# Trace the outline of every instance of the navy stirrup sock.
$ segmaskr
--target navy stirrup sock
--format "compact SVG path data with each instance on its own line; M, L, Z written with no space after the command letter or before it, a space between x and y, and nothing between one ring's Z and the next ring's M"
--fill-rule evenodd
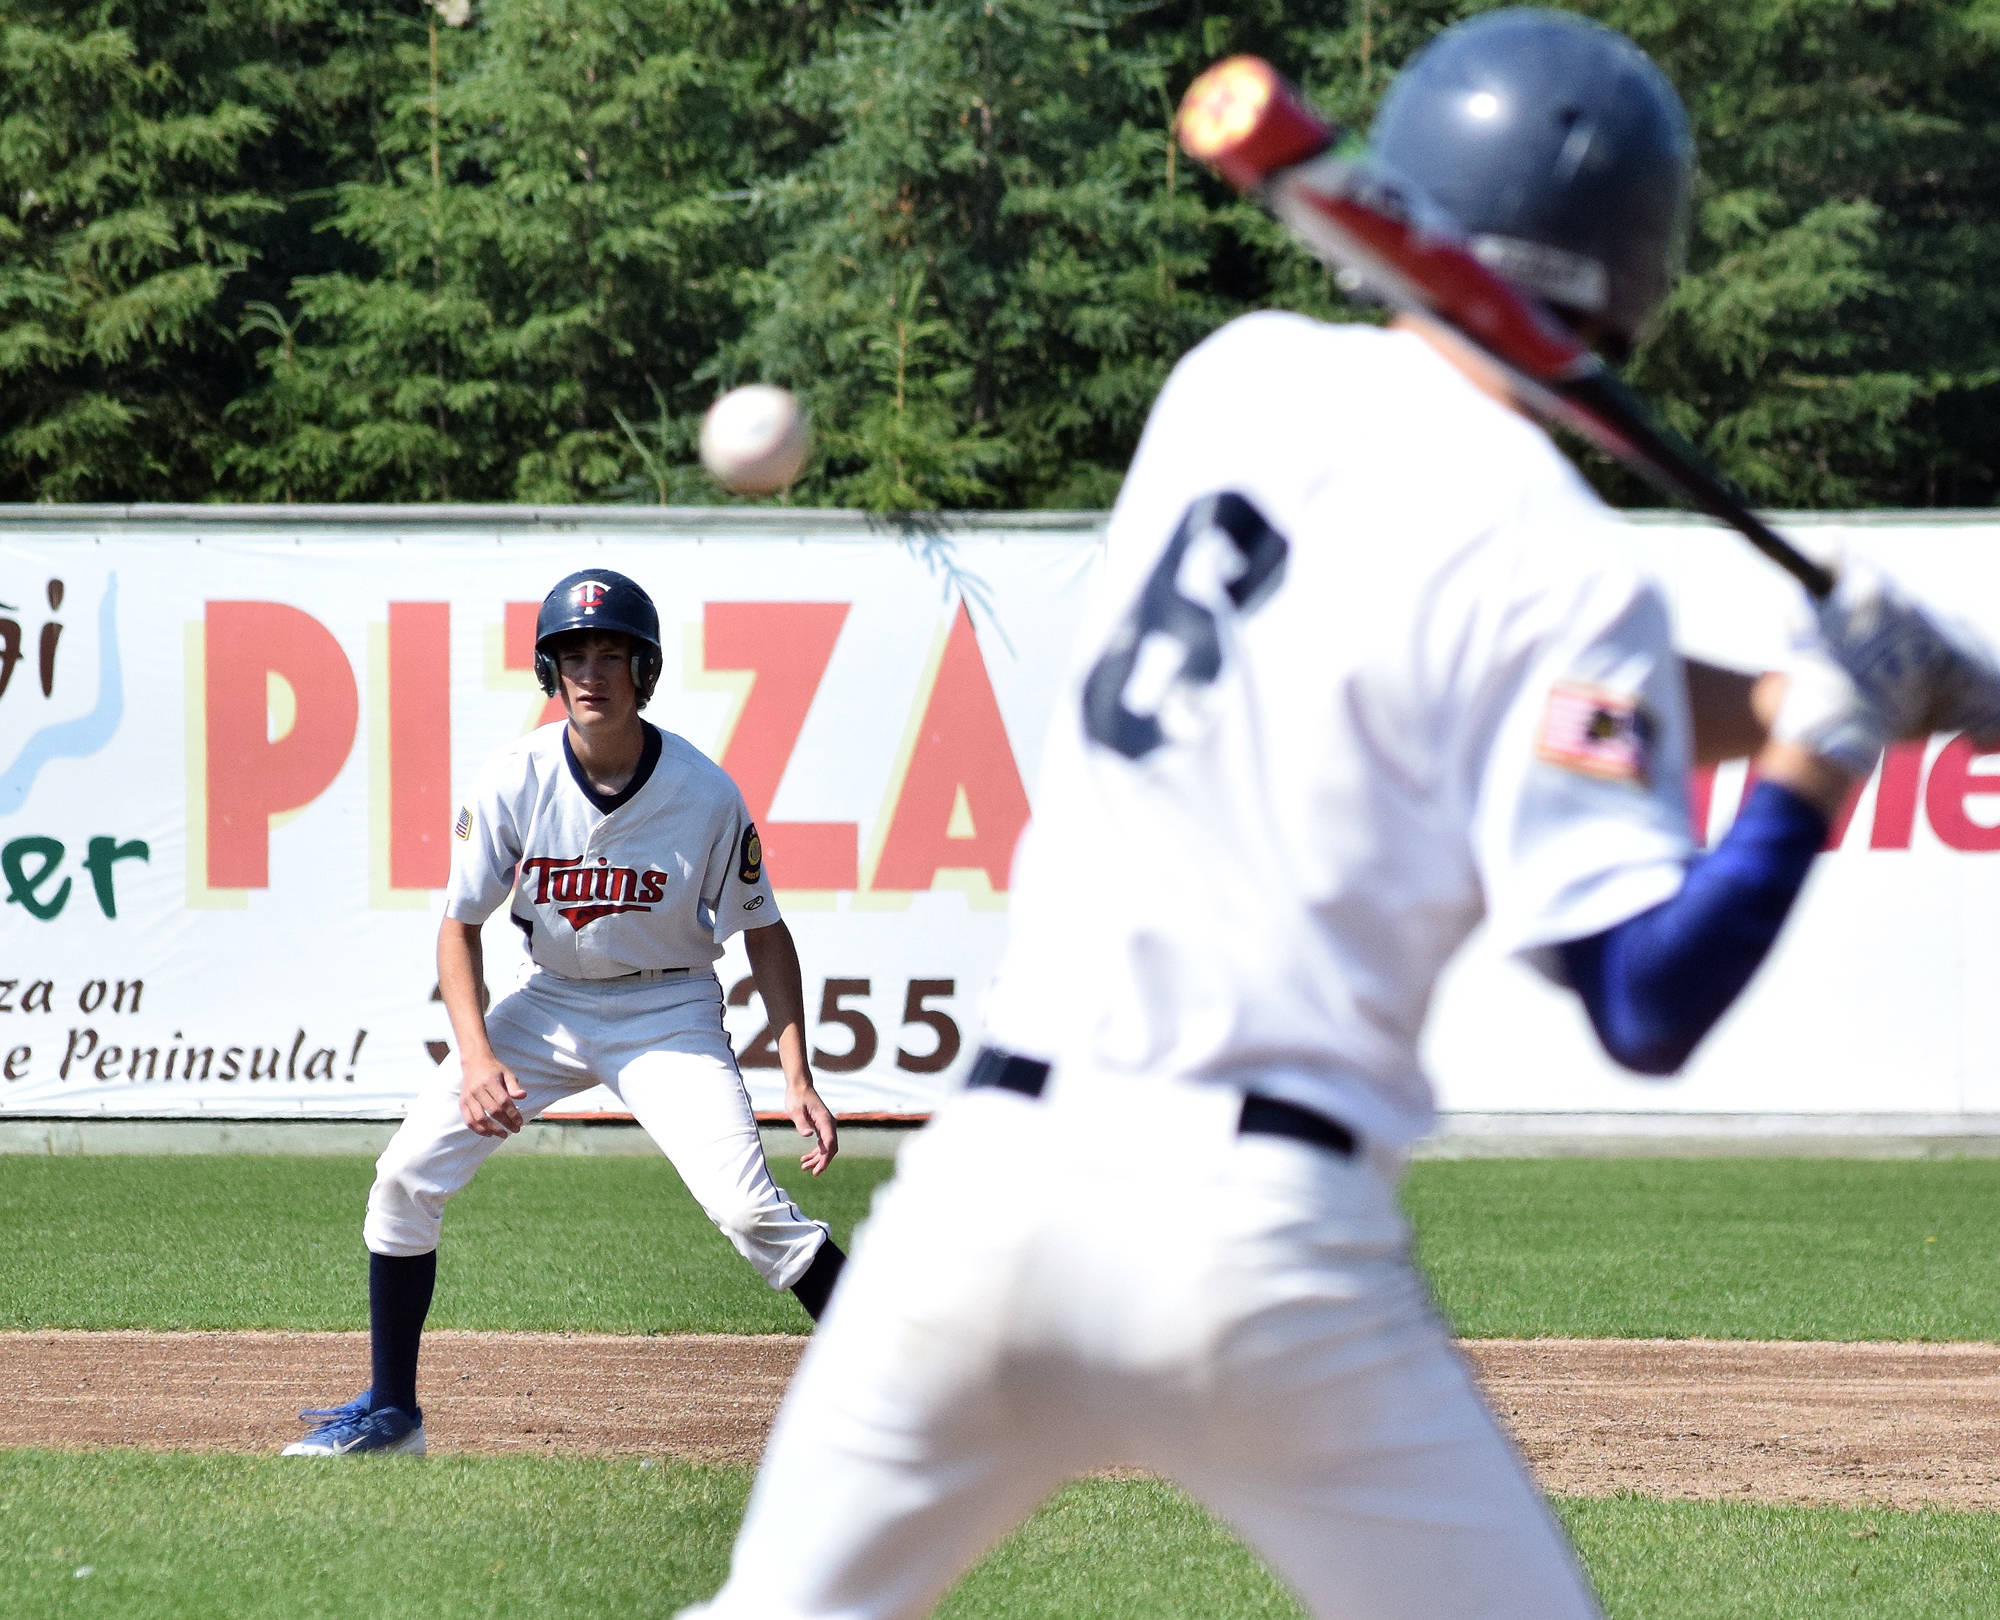
M816 1252L807 1269L791 1287L801 1305L815 1321L821 1319L847 1257L830 1235Z
M413 1417L417 1415L416 1378L421 1334L432 1299L437 1269L436 1251L405 1257L370 1253L369 1278L372 1407L396 1407Z

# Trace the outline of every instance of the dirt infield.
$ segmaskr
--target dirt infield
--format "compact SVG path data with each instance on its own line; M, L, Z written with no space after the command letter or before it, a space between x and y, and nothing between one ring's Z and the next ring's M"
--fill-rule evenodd
M1559 1493L1774 1501L1829 1505L2000 1510L2000 1346L1547 1340L1469 1342L1465 1350L1546 1487ZM444 1333L426 1336L427 1427L433 1451L659 1453L706 1461L754 1459L803 1341L785 1337L682 1336L651 1338ZM367 1346L362 1334L0 1333L0 1446L131 1447L272 1451L299 1432L295 1409L342 1400L366 1382Z

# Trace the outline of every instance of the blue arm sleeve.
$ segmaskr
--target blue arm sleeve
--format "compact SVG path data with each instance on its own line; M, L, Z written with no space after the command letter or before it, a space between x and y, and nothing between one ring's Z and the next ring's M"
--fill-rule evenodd
M1674 897L1597 935L1560 946L1563 965L1606 1051L1622 1066L1643 1074L1666 1075L1678 1069L1747 983L1774 941L1828 832L1825 815L1802 798L1777 784L1759 782L1718 847L1693 865Z

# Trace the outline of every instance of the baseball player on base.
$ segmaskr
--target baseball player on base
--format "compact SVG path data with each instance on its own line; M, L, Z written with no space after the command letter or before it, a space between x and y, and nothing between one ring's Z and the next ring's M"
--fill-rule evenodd
M878 1620L926 1614L957 1575L1069 1475L1129 1463L1175 1479L1241 1533L1314 1614L1353 1620L1587 1620L1599 1611L1564 1536L1477 1391L1415 1269L1396 1189L1408 1149L1434 1116L1417 1044L1437 975L1476 923L1578 995L1611 1054L1648 1074L1674 1070L1737 993L1769 948L1844 795L1886 739L1995 715L1995 693L1950 689L1935 658L1876 655L1937 644L1929 625L1883 585L1848 580L1806 643L1768 731L1747 705L1780 684L1688 677L1659 597L1607 544L1615 519L1485 368L1445 336L1260 313L1232 323L1184 358L1158 399L1110 521L1099 596L1056 718L1011 893L1012 931L968 1085L906 1149L778 1417L723 1591L696 1612L713 1620ZM1558 12L1500 11L1440 35L1393 87L1372 137L1382 160L1443 198L1508 275L1608 348L1632 341L1673 280L1688 200L1692 146L1682 104L1656 66L1622 35ZM1698 749L1752 736L1761 780L1715 852L1695 858L1685 784Z
M443 1206L507 1138L552 1105L600 1083L620 1099L667 1156L707 1215L773 1288L790 1289L816 1319L845 1259L824 1223L807 1218L768 1174L753 1113L724 1030L722 993L713 969L725 941L740 930L786 1075L786 1112L811 1145L800 1163L817 1176L838 1151L834 1120L815 1090L806 1055L800 964L788 929L779 916L756 833L733 781L689 743L639 717L663 668L656 608L640 586L611 570L589 569L564 578L548 595L537 617L535 667L544 691L561 694L569 719L538 729L492 758L458 819L438 955L440 989L456 1035L457 1062L418 1097L379 1162L363 1231L370 1258L371 1388L342 1407L301 1414L319 1424L284 1454L318 1456L426 1449L416 1378L420 1335L432 1296ZM486 1012L480 925L506 901L533 967L521 986Z

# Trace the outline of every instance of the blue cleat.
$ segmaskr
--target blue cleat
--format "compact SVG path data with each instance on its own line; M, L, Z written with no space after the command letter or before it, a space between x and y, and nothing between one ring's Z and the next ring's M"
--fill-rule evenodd
M284 1448L283 1456L340 1456L376 1452L424 1455L427 1448L420 1409L411 1414L395 1407L370 1407L371 1394L365 1393L340 1407L303 1412L301 1417L326 1419L302 1438Z

